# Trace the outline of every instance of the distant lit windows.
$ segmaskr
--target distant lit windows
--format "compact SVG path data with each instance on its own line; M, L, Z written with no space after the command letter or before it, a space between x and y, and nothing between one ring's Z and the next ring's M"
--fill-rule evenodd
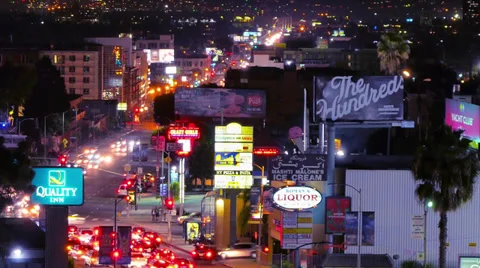
M76 69L75 66L69 66L69 71L70 73L74 73Z
M83 83L90 83L90 78L88 77L84 77L83 79Z
M89 73L90 71L90 67L86 66L83 67L83 72L85 73Z
M88 55L84 55L83 60L85 62L89 62L90 60L90 56Z
M54 55L53 59L53 63L56 64L60 63L59 62L59 56L58 55Z
M75 77L69 77L68 79L69 83L76 83L76 81Z
M69 61L75 61L76 59L75 55L70 55L69 57Z
M75 94L75 88L69 88L69 94Z
M83 95L89 95L89 88L83 88Z

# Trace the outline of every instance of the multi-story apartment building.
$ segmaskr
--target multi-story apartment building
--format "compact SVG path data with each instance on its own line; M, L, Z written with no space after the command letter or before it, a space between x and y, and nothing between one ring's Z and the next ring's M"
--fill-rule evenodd
M174 36L173 34L171 35L160 35L158 39L140 39L135 41L134 44L134 49L136 50L153 49L174 49Z
M100 45L95 47L86 47L80 50L44 50L39 52L40 57L47 56L58 69L65 82L67 93L83 95L83 99L90 100L100 99L103 87L102 79L103 77L103 49Z
M177 68L177 74L184 75L191 75L196 73L200 76L204 75L206 69L210 68L211 62L211 58L209 55L200 54L196 55L182 55L175 58L175 65Z

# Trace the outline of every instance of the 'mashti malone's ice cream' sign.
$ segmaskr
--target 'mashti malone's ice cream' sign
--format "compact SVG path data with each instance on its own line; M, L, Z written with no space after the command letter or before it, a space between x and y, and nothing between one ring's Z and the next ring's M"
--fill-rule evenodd
M377 76L361 77L357 79L351 76L338 76L333 78L321 77L315 77L314 92L314 115L315 119L323 121L329 120L334 121L372 121L403 120L403 100L404 82L402 76Z

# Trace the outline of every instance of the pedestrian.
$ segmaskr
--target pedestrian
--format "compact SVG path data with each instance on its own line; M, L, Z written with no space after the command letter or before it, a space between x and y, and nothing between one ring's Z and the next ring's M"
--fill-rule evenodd
M153 207L151 212L152 218L152 223L155 219L156 211L157 211L157 207Z
M155 212L156 221L158 221L158 220L160 216L160 212L158 207Z

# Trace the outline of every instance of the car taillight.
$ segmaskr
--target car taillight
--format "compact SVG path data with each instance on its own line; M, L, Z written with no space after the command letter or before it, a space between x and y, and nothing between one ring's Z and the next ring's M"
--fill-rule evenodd
M191 253L194 257L195 255L196 257L197 253L196 251L192 251Z
M157 237L156 240L157 242L161 242L161 238L159 237Z
M193 264L189 264L189 268L194 268Z
M139 251L142 252L143 250L143 248L139 248Z
M208 258L212 257L212 255L213 255L211 251L208 251L206 254L207 259Z
M171 260L173 261L175 258L176 257L172 254L170 257Z
M117 192L117 194L120 192L118 188L116 192Z

